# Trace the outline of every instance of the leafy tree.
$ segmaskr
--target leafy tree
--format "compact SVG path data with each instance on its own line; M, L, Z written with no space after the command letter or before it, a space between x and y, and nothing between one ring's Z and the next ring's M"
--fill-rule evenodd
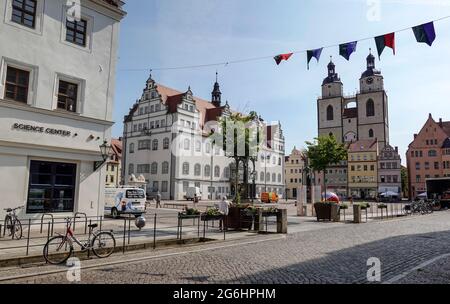
M306 142L307 148L306 154L309 161L310 167L315 171L324 172L324 182L325 194L327 191L327 186L326 173L327 169L331 164L335 164L347 159L347 151L344 145L337 142L336 138L333 136L323 136L316 138L314 142Z
M406 197L406 196L409 192L408 175L408 173L407 168L402 166L401 169L401 180L403 196Z

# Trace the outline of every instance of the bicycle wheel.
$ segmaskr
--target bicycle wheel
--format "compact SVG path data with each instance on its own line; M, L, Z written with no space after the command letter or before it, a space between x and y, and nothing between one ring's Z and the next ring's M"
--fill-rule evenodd
M16 219L14 223L13 222L13 227L11 229L12 233L14 237L14 239L18 240L22 239L23 233L22 226L20 220Z
M109 232L100 232L100 233L96 235L92 241L92 250L95 255L99 258L106 258L110 256L114 251L115 250L116 242L113 234Z
M5 218L4 223L5 226L4 227L5 231L8 231L9 235L7 236L12 236L12 220L10 216L8 214Z
M62 264L68 260L72 253L73 249L71 245L64 236L57 236L52 238L48 241L44 247L43 252L44 257L46 261L50 264L57 265Z

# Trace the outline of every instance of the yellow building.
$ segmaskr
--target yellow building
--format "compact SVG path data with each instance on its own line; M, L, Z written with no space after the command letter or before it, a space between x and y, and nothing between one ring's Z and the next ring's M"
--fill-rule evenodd
M378 139L372 140L362 140L351 143L348 150L348 186L349 196L356 199L376 199L378 192L378 168L377 164L378 146Z
M285 174L286 194L288 199L297 199L297 194L299 190L303 183L304 173L304 156L301 150L297 150L294 146L294 148L290 155L285 157Z
M117 187L120 185L121 177L121 169L122 147L122 143L121 139L112 139L111 145L112 147L112 152L106 166L106 187Z

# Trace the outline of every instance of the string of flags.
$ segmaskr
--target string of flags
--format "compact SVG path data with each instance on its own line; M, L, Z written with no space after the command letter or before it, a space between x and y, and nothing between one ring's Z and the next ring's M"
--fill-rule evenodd
M175 70L213 67L224 66L228 66L232 64L244 63L248 62L273 59L278 66L284 61L289 61L295 54L306 53L307 57L307 67L309 71L311 59L314 58L319 62L324 48L328 48L339 47L339 54L348 61L349 61L352 54L356 52L358 44L358 42L374 39L379 57L380 58L386 47L391 48L395 56L396 54L396 33L405 31L412 30L418 43L425 43L431 47L436 38L436 34L434 24L435 22L450 18L450 16L445 16L427 23L412 27L409 27L386 34L378 36L355 40L355 41L339 44L324 46L320 48L290 52L276 55L249 58L197 65L192 65L173 67L151 68L152 71ZM122 71L148 71L150 68L138 69L122 69Z
M412 28L413 32L418 43L426 43L431 47L436 38L436 34L434 26L434 22L429 22L424 24L419 25ZM395 32L394 32L383 35L374 37L375 42L377 49L378 55L380 59L385 47L392 48L394 56L396 51L395 42ZM339 54L348 61L353 53L356 52L358 41L339 44ZM310 62L314 57L319 62L322 51L325 47L309 50L306 51L307 57L307 67L309 71ZM283 60L287 61L291 58L293 54L301 52L290 52L292 53L280 54L273 58L278 66Z

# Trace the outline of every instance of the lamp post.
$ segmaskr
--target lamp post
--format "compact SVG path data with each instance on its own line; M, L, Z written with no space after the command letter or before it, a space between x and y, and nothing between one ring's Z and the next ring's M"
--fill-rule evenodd
M95 161L94 164L94 172L98 170L107 160L109 156L112 152L112 146L107 144L109 143L105 140L104 140L103 144L99 146L102 158L102 161Z

